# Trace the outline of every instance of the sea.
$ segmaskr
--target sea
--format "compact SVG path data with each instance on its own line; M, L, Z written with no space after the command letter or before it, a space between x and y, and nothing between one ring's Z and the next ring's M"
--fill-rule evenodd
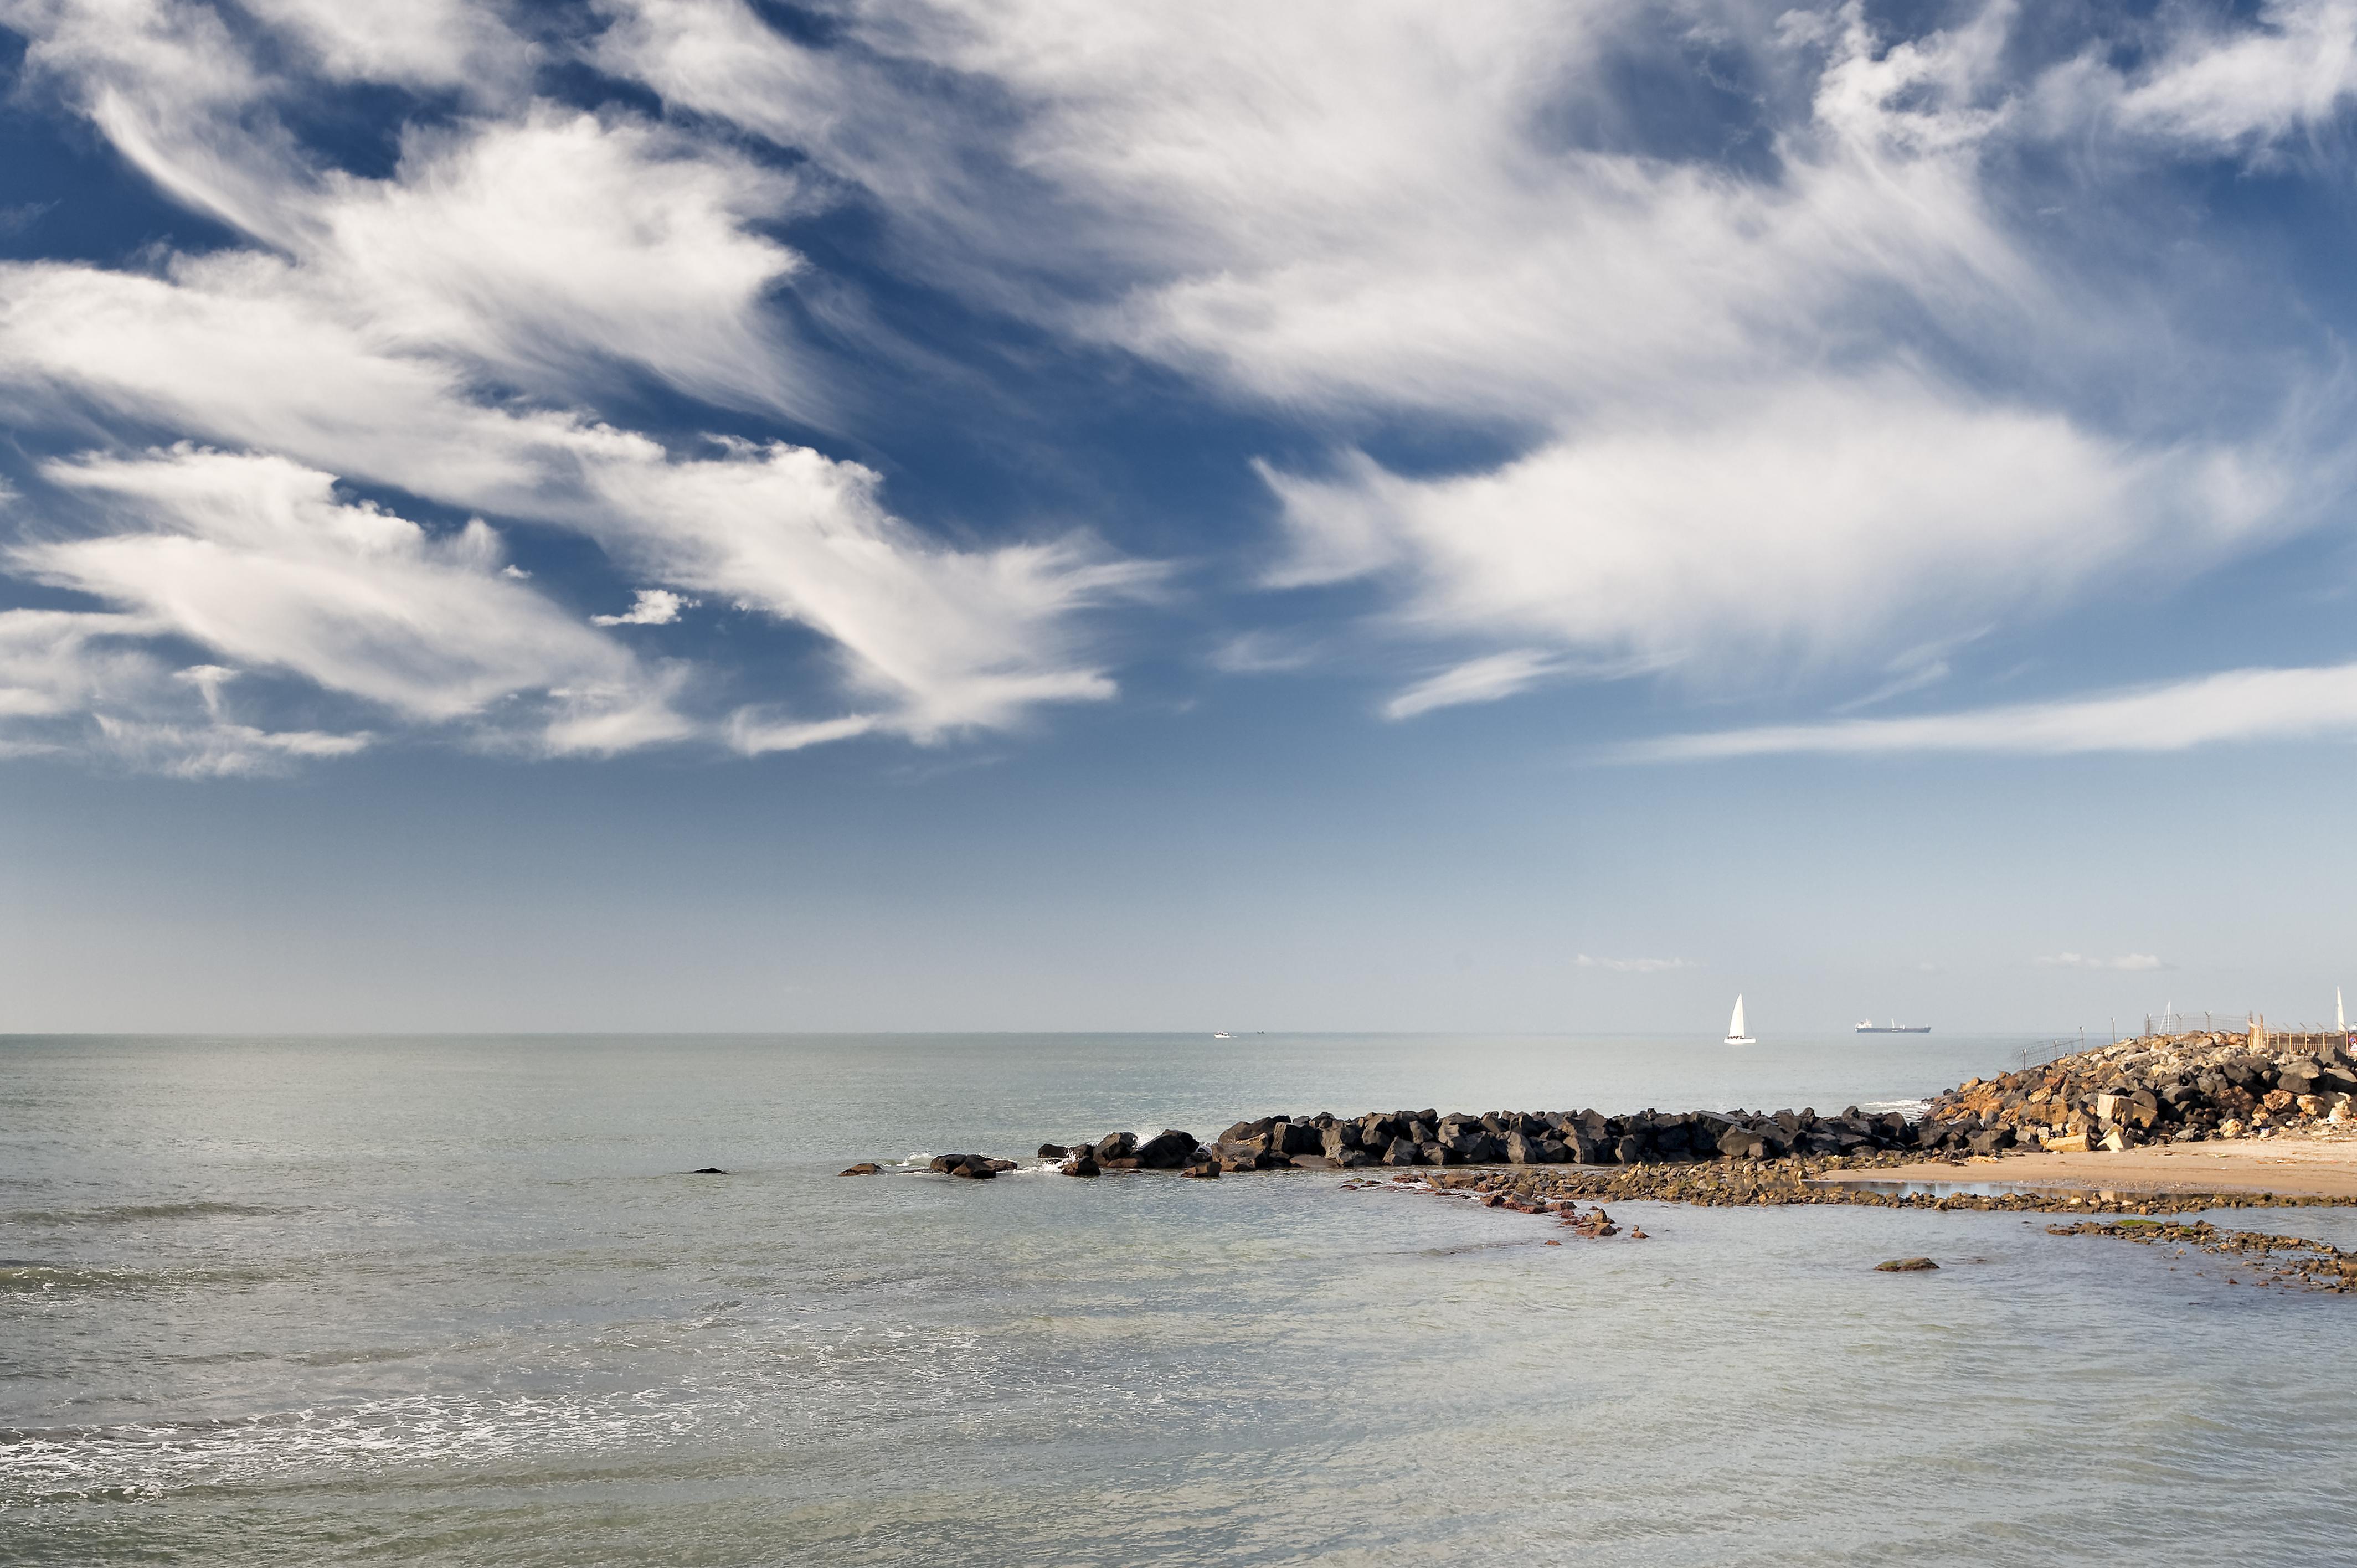
M1300 1171L1192 1182L1154 1173L1076 1180L1034 1168L976 1183L899 1167L941 1152L1033 1158L1039 1143L1326 1110L1890 1108L2018 1059L2027 1041L1945 1036L1769 1038L1744 1049L1682 1037L1190 1035L837 1036L25 1037L0 1038L0 1562L16 1564L2305 1564L2357 1563L2357 1299L2262 1286L2216 1259L2048 1231L2046 1218L1819 1207L1738 1210L1616 1204L1622 1236L1591 1241L1539 1219ZM2357 1246L2357 1209L2241 1210L2233 1219ZM1877 1262L1915 1253L1937 1273L1878 1273ZM835 1174L859 1159L894 1165L871 1179Z

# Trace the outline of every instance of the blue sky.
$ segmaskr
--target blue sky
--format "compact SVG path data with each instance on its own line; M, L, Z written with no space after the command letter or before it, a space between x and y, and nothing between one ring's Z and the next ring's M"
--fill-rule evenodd
M1838 1027L1866 1009L1961 1027L2064 1030L2178 1004L2320 1016L2341 976L2342 772L2357 726L2348 341L2357 5L1437 5L611 0L566 7L356 0L0 0L0 810L3 1028L1715 1028L1738 988L1762 1030Z

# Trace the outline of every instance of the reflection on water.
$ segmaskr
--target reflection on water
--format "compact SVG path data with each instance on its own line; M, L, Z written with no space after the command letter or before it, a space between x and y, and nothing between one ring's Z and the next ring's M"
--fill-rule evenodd
M901 1040L20 1041L0 1046L0 1560L32 1563L906 1563L1439 1561L2316 1563L2345 1553L2357 1447L2332 1369L2357 1342L2349 1300L2232 1290L2151 1253L2046 1236L2046 1217L1826 1208L1739 1211L1614 1204L1655 1240L1587 1241L1538 1219L1307 1173L1268 1178L833 1176L849 1160L963 1146L1023 1156L1040 1140L1173 1124L1208 1134L1236 1116L1291 1109L1843 1105L1909 1098L1992 1066L2004 1043L1948 1041L1914 1054L1839 1039L1740 1053L1663 1041L991 1038ZM2315 1209L2234 1216L2357 1246L2357 1214ZM1875 1274L1873 1262L1918 1252L1949 1264L1934 1275Z

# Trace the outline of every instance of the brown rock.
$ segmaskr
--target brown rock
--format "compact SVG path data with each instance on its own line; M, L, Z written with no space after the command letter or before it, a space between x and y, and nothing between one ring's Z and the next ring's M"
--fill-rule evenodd
M1878 1272L1918 1272L1935 1271L1940 1267L1932 1258L1921 1256L1887 1261L1875 1266Z
M875 1176L880 1174L880 1166L874 1163L863 1162L851 1166L837 1174L847 1176Z

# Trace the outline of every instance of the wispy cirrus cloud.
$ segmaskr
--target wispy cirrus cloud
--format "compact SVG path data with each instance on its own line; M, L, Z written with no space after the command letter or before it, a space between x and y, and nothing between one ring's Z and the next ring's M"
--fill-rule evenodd
M799 149L874 193L913 262L957 290L1168 364L1263 406L1317 408L1340 426L1430 415L1507 431L1516 455L1450 471L1397 466L1345 438L1318 459L1265 465L1286 546L1272 586L1365 582L1387 596L1386 633L1473 650L1456 669L1396 693L1388 717L1508 695L1625 660L1717 690L1875 667L1925 639L2041 618L2123 578L2177 583L2324 516L2314 497L2340 491L2334 365L2297 362L2239 330L2206 330L2204 297L2115 287L2120 241L2146 214L2112 196L2167 160L2293 134L2333 113L2343 94L2347 0L2277 0L2255 18L2212 22L2185 12L2133 29L2098 11L1968 5L1914 32L1852 5L1604 10L1505 5L1445 22L1417 5L1293 6L1281 20L1239 4L1094 11L1051 4L873 5L845 18L843 48L787 40L734 0L621 0L599 58L679 102ZM1701 77L1744 102L1707 141L1650 140L1633 81ZM2037 220L2019 188L2027 161L2069 171ZM1871 702L1939 679L1931 663L1892 677ZM2235 417L2219 417L2219 383L2248 387ZM2096 388L2142 386L2133 413Z
M1480 657L1452 667L1405 688L1383 706L1383 717L1401 721L1444 707L1495 701L1543 681L1555 672L1561 660L1526 649Z
M0 22L23 37L26 102L78 115L159 190L242 238L209 252L0 267L0 410L48 456L202 443L491 519L587 538L603 556L602 606L629 590L722 605L810 633L821 651L794 669L720 668L664 698L689 736L753 752L879 734L931 742L1115 693L1101 615L1150 599L1165 575L1082 527L952 536L893 510L888 404L850 389L849 357L885 340L813 214L856 208L874 280L953 302L985 337L1010 323L1065 349L1140 364L1270 425L1260 477L1275 532L1235 581L1358 595L1353 645L1394 644L1369 667L1425 671L1376 704L1395 722L1578 680L1648 672L1714 696L1818 682L1889 703L1951 673L1920 650L2134 586L2177 584L2328 518L2349 489L2347 388L2288 269L2228 225L2171 228L2170 170L2290 154L2345 114L2357 73L2357 4L2278 0L2240 14L1967 3L1916 21L1844 4L1580 8L1515 0L1460 16L1396 0L1075 6L1061 0L874 0L789 32L744 0L605 0L569 27L456 0L0 0ZM1894 718L1673 738L1647 756L1974 746L1961 714L1941 730ZM366 84L388 162L309 137L307 114ZM1313 625L1236 640L1211 660L1232 674L1286 667L1342 634ZM2328 682L2281 682L2285 733L2340 725ZM2012 710L1996 720L2029 735L2072 719ZM515 614L564 608L540 578ZM596 625L661 626L638 606ZM18 517L73 504L36 492Z
M2132 972L2158 971L2169 967L2157 955L2131 953L2106 958L2065 951L2035 959L2032 962L2039 967L2104 971Z
M384 510L339 501L330 476L277 458L179 448L137 459L51 463L43 472L49 483L98 499L99 524L76 535L16 545L8 559L27 577L106 601L152 634L195 644L237 666L286 673L416 723L433 725L497 714L500 730L529 729L546 750L614 750L684 737L694 726L669 706L680 672L651 667L500 571L505 559L497 534L479 521L439 539ZM222 671L210 667L193 684L216 720ZM513 711L513 699L536 696L528 714Z
M1756 727L1671 736L1628 745L1611 755L1625 761L1697 761L1791 754L1850 755L1969 752L2038 755L2112 752L2164 753L2218 744L2357 737L2357 663L2309 669L2248 669L2083 698L2004 705L1949 714Z
M138 270L62 261L0 266L0 407L17 429L69 442L98 428L118 444L189 437L230 451L150 464L146 472L296 472L317 491L289 527L225 538L176 524L27 543L15 559L43 582L142 610L171 635L257 662L431 725L480 711L489 693L536 691L583 710L542 733L555 748L612 749L704 736L748 750L747 735L824 739L880 732L923 739L1017 724L1041 703L1103 700L1114 691L1078 618L1149 591L1161 574L1074 532L999 545L949 547L890 513L874 471L782 440L671 445L597 415L598 403L648 379L709 402L828 425L833 396L776 305L804 264L766 228L804 204L800 180L716 140L623 113L588 113L532 98L525 46L484 8L270 2L232 16L198 0L0 0L0 20L27 36L27 74L78 110L162 190L248 235L250 247L153 259ZM425 501L587 535L622 576L654 585L617 624L657 625L700 595L816 632L833 654L819 669L728 714L677 711L695 685L677 665L656 693L640 668L514 574L466 576L452 563L472 533L445 542L388 517L410 543L335 580L324 557L366 512L323 499L337 479L392 487ZM469 84L475 113L408 126L391 173L362 177L321 159L276 118L305 61L326 77L430 87ZM331 604L365 587L384 611L378 631L330 648L320 623L294 638L298 603ZM17 513L28 518L129 473L97 463L44 467ZM442 660L392 628L440 625L456 595L469 601ZM176 569L184 557L206 564L203 604Z
M1581 953L1575 960L1576 968L1598 969L1615 972L1640 973L1656 973L1697 967L1696 961L1685 958L1620 958L1602 957Z

